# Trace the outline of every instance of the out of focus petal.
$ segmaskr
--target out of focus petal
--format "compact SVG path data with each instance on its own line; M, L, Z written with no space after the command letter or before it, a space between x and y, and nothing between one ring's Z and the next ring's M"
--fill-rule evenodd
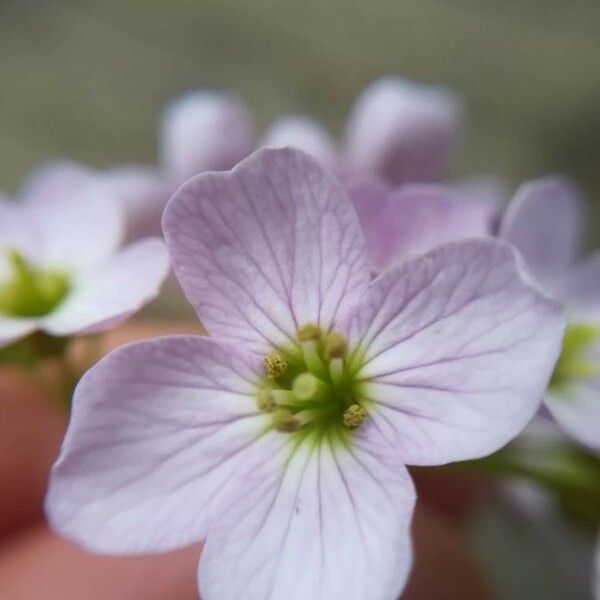
M325 168L335 171L339 166L338 154L335 143L326 129L317 122L303 116L289 115L279 119L270 126L262 140L261 146L276 148L291 147L301 150L311 155Z
M42 329L54 335L67 335L75 333L89 333L110 328L120 323L156 296L167 274L169 266L168 257L164 243L157 238L148 238L129 246L96 266L76 274L72 283L73 288L58 308L40 321Z
M230 169L253 150L256 144L253 121L247 107L233 94L215 91L200 91L189 93L174 101L165 112L163 120L161 144L163 162L168 179L177 185L197 174L206 171L214 171Z
M582 201L576 188L571 181L561 177L550 176L522 184L507 209L500 226L499 235L502 239L512 244L520 251L528 267L543 286L551 286L566 270L579 254L583 238L583 224Z
M448 89L417 84L398 77L387 77L376 81L363 92L357 101L349 119L347 135L347 167L350 171L380 176L395 184L410 182L423 182L435 180L442 176L448 163L449 155L457 140L461 126L462 104L458 97Z

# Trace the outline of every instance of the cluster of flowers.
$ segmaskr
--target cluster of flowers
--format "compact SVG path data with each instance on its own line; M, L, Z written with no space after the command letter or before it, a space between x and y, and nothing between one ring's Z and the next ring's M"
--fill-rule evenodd
M39 328L54 337L101 330L121 321L156 294L168 267L163 241L143 236L158 232L160 220L174 272L210 337L175 336L130 344L112 352L84 375L75 392L69 429L51 478L46 507L52 527L87 548L104 553L157 552L205 539L198 584L205 599L395 599L404 587L411 564L410 524L416 496L406 465L436 465L488 456L519 434L544 405L568 435L592 452L600 451L600 255L577 262L582 224L580 199L572 183L554 176L524 184L504 210L501 189L486 179L439 183L460 131L462 104L452 93L388 77L367 88L352 111L343 148L319 125L303 117L282 118L257 142L246 107L228 94L197 93L176 102L165 114L161 168L130 166L99 173L70 163L55 163L34 174L23 190L23 202L0 204L0 341L5 345ZM134 243L117 251L122 237Z

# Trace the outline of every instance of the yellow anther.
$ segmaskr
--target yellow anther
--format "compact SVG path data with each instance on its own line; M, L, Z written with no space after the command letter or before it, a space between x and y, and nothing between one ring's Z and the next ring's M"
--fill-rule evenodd
M367 419L368 415L367 411L362 407L357 404L353 404L344 411L342 419L343 423L345 427L353 429L359 427Z
M271 352L265 356L264 361L266 372L267 378L275 378L281 376L286 370L288 365L286 361L279 353L275 352Z
M326 359L339 358L345 356L347 349L347 341L342 335L334 331L327 333L324 344L324 354Z
M317 340L320 338L321 332L320 328L316 325L312 323L308 323L299 327L296 334L299 341L302 342L313 340Z
M274 426L277 431L287 433L298 431L302 425L301 420L296 417L289 411L285 410L281 410L276 413L274 419Z

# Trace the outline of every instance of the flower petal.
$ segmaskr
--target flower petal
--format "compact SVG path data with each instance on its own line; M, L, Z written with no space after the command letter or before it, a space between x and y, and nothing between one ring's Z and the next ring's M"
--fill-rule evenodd
M37 322L35 319L15 318L0 316L0 348L1 348L23 337L37 329Z
M545 404L561 428L571 437L579 443L589 448L600 456L600 381L595 380L591 381L581 381L562 392L547 393L545 400Z
M160 219L165 206L171 194L171 190L157 170L140 165L131 165L109 169L98 176L107 187L110 193L117 201L124 212L126 224L126 237L130 240L138 239L151 235L161 235Z
M386 195L381 184L368 185L364 183L349 188L349 194L357 210L370 254L370 260L375 269L381 271L399 261L428 251L442 244L463 239L491 236L496 210L491 204L477 201L449 187L421 184L404 185ZM365 204L371 204L370 210L365 209Z
M457 96L447 89L421 85L396 77L387 77L376 81L367 88L358 99L349 120L347 136L347 157L350 170L383 177L393 183L435 181L442 175L448 161L448 155L455 143L459 133L462 109L461 103Z
M266 352L279 345L295 343L291 338L299 325L310 322L329 327L338 315L341 305L366 288L370 277L365 261L364 243L356 216L341 186L311 158L299 151L290 149L262 149L253 154L230 173L201 175L182 186L169 203L163 218L163 227L176 274L190 303L194 306L205 326L212 334L248 344L256 352Z
M46 509L51 526L58 532L92 550L113 553L150 552L174 549L205 537L210 515L242 460L249 460L250 446L263 448L261 435L266 418L257 412L253 389L262 367L258 358L208 338L179 336L129 344L111 353L85 374L76 390L71 421L59 458L52 471Z
M409 528L415 497L412 483L404 466L394 459L390 451L370 442L363 433L347 447L325 441L320 444L305 442L291 454L284 468L274 458L270 477L250 476L236 497L229 500L219 523L210 529L199 566L199 586L202 597L235 600L242 598L284 598L288 600L325 599L363 600L390 600L398 597L405 583L411 563L411 552Z
M39 231L40 254L43 264L53 267L76 268L94 264L110 255L120 244L123 234L123 216L115 200L91 171L73 163L59 162L46 165L33 174L24 186L23 199L30 218Z
M600 250L574 264L557 280L552 288L553 295L564 302L569 312L589 312L600 313Z
M419 258L404 263L385 273L373 282L365 300L350 322L350 340L359 345L362 353L360 377L364 382L364 394L375 402L374 418L384 435L396 440L400 454L406 464L432 465L484 456L503 446L525 426L538 408L559 353L564 329L564 319L558 306L524 283L514 253L508 245L484 240L449 244Z
M64 301L57 309L41 320L41 325L44 330L55 335L68 335L74 333L91 333L114 327L155 297L168 272L169 262L164 242L156 238L148 238L131 245L95 267L76 274L73 288Z
M12 274L12 269L9 263L7 249L17 249L28 260L36 262L40 259L39 237L36 228L27 217L27 213L19 203L0 195L0 282Z
M255 146L254 128L251 117L245 105L232 94L214 91L189 92L171 104L165 112L162 130L162 155L167 175L174 183L178 184L201 172L208 171L229 169L250 153Z
M261 145L274 148L291 147L301 150L311 155L326 169L338 170L338 155L335 143L325 128L315 121L302 116L288 115L277 120L270 127L263 138Z
M505 214L500 227L499 237L514 245L522 254L528 267L543 285L551 285L567 268L575 259L579 252L582 239L582 201L573 183L565 178L551 176L525 183L518 189Z

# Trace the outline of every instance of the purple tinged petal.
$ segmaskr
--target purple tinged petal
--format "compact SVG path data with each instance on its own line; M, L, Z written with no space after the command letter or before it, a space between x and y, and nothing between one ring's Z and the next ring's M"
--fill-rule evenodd
M115 200L91 171L72 163L58 162L44 166L32 175L24 187L23 199L27 217L38 236L40 263L54 267L77 268L92 265L107 257L118 248L123 236L124 228L123 215Z
M405 584L411 563L411 551L409 529L415 498L414 488L405 468L394 456L392 449L373 441L363 430L349 447L325 441L320 444L305 443L294 451L283 470L276 460L271 460L272 468L254 476L250 475L236 497L231 499L220 520L211 527L199 567L199 585L201 596L208 599L235 600L242 598L285 598L289 600L304 600L310 598L331 598L349 600L389 600L397 598Z
M545 404L560 427L566 434L582 445L587 447L600 457L600 381L597 377L589 381L583 380L578 382L563 391L549 392L545 399Z
M129 165L108 170L98 175L103 184L107 187L108 191L116 200L124 212L126 224L126 239L131 240L139 239L146 236L162 234L160 223L163 210L172 192L171 188L164 180L161 174L155 169L139 165Z
M10 200L6 197L0 195L0 282L13 273L8 258L7 249L18 249L27 260L37 263L41 258L39 235L35 226L27 216L20 203Z
M212 334L247 344L250 349L264 353L284 343L291 343L297 327L308 322L329 327L340 314L340 308L365 290L369 280L363 239L356 216L340 184L312 159L300 151L289 149L256 151L231 172L200 175L181 187L169 203L163 218L163 227L176 274L190 303L194 306L205 326Z
M335 142L325 128L315 121L302 116L288 115L277 120L270 127L263 138L261 146L274 148L291 147L301 150L313 156L324 168L336 171L339 167L339 158Z
M252 390L263 366L258 358L208 338L179 336L140 342L124 346L105 357L83 377L76 390L70 425L57 462L52 470L45 511L53 529L92 551L112 553L159 552L179 547L204 538L212 514L219 509L232 480L239 476L239 484L244 486L244 478L239 471L241 462L251 463L255 453L263 462L271 458L283 435L264 434L265 416L257 413Z
M375 270L380 271L411 256L421 254L446 243L463 239L487 237L491 235L496 215L494 207L485 201L480 202L469 196L462 195L451 187L428 184L408 184L386 193L386 187L376 183L363 183L350 186L349 194L358 213L366 240L370 261Z
M130 245L99 264L75 274L72 289L67 297L56 310L40 320L41 328L54 335L67 335L75 333L90 333L108 329L120 323L155 297L168 272L169 264L166 248L163 241L156 238L149 238Z
M523 184L518 190L506 211L501 224L499 234L500 238L514 245L524 257L526 264L542 285L550 286L563 274L579 253L581 245L583 228L582 201L574 183L565 178L550 176Z
M245 105L232 94L214 91L189 92L171 104L165 112L162 130L162 156L167 175L173 183L178 184L201 172L208 171L229 169L250 153L256 144L252 119Z
M380 176L396 184L414 181L419 182L436 180L442 175L446 167L450 151L455 144L460 129L462 110L461 102L455 94L444 88L420 85L397 77L387 77L376 81L367 88L358 99L349 119L347 138L347 164L349 171Z
M587 313L591 312L600 315L600 250L574 264L559 278L555 282L551 289L552 294L564 303L569 312L580 313Z
M559 307L524 283L515 255L509 246L493 241L482 240L450 244L394 268L376 279L350 324L350 339L361 344L364 355L361 377L365 382L365 394L375 402L376 409L372 415L383 435L396 440L401 457L407 464L430 465L480 457L497 450L520 432L538 409L560 350L565 321Z

